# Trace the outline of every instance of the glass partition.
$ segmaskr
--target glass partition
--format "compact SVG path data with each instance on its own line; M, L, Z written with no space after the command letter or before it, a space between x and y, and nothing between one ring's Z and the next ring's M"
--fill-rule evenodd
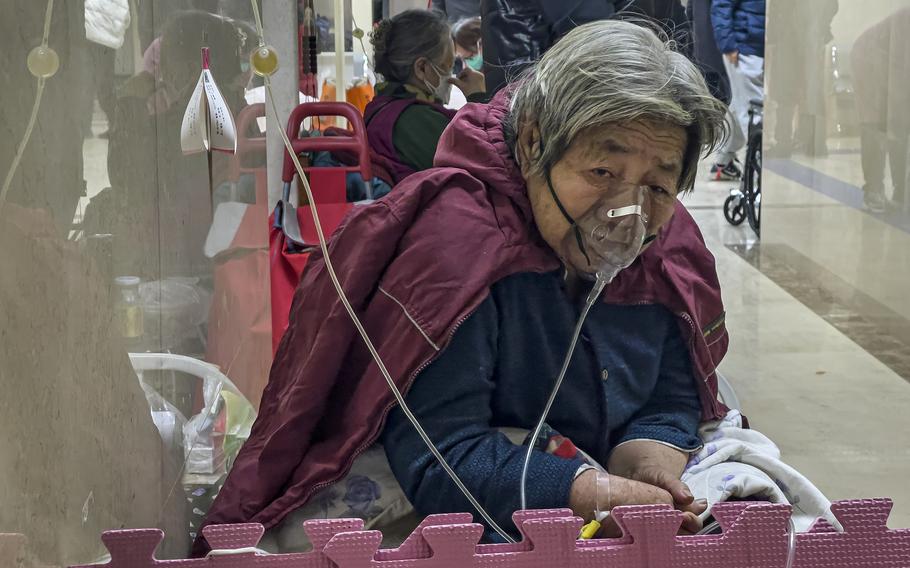
M265 112L246 103L247 90L256 86L248 66L249 53L258 43L249 2L120 0L113 2L15 0L0 21L0 61L5 89L0 112L0 170L9 180L0 199L0 502L0 532L26 535L30 561L54 566L91 562L104 557L100 532L119 527L160 527L168 533L158 557L186 556L190 540L255 415L272 355L268 265L268 216L264 135L255 119ZM208 47L210 72L237 126L237 152L184 152L180 137L185 113L201 77L203 47Z
M908 137L910 133L910 36L910 2L903 0L838 1L834 0L768 1L762 238L759 246L734 249L762 274L757 281L746 285L760 290L752 327L740 341L738 352L747 351L757 390L774 389L758 398L768 405L768 416L780 415L785 455L834 499L865 496L888 496L897 502L890 524L896 527L910 526L910 496L905 481L910 462L903 434L910 426L905 408L910 401L910 305L906 291L910 266L910 215L906 201Z

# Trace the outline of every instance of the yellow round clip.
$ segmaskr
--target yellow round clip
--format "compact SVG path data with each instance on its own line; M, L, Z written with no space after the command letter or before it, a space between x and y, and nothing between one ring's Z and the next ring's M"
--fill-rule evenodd
M279 66L278 54L272 46L268 45L262 45L252 52L250 56L250 61L251 67L256 74L263 77L272 75L276 72Z
M27 57L27 66L29 70L35 77L48 79L53 76L59 68L59 58L54 49L44 45L40 45L31 50Z

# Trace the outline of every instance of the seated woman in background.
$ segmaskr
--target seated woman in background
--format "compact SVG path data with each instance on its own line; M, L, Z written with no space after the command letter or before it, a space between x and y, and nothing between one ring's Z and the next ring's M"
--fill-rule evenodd
M425 10L409 10L379 23L371 38L375 56L375 69L385 81L377 86L376 96L366 109L365 120L372 149L390 162L390 173L395 184L414 172L431 168L437 145L442 134L456 113L446 108L452 85L458 86L470 101L476 101L485 92L484 75L466 66L457 77L453 77L455 62L455 48L449 25L442 14Z

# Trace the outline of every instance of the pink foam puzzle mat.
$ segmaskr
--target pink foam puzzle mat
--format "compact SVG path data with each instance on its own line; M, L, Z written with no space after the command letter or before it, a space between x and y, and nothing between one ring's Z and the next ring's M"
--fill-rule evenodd
M618 539L576 540L583 521L566 510L522 511L513 516L523 538L515 544L478 544L483 531L482 526L471 522L471 514L429 515L397 549L380 549L381 532L363 530L363 522L357 519L307 520L303 527L313 545L313 551L297 554L258 555L254 549L263 533L261 524L212 525L202 531L210 545L221 553L200 559L158 560L153 555L164 534L157 528L107 531L101 537L111 556L107 568L545 568L560 567L597 568L784 568L789 550L789 505L742 502L715 505L713 512L723 531L719 535L677 536L682 516L667 506L643 506L616 508L613 513L624 535ZM910 568L910 529L891 530L886 525L893 503L886 499L836 502L831 508L843 531L820 519L809 531L796 536L795 568ZM0 535L0 567L22 545L14 536Z

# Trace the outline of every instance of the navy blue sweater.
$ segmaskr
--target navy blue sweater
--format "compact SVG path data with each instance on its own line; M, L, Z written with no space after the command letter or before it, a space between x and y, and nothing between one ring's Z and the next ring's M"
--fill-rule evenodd
M519 508L519 480L525 449L510 442L497 427L534 428L560 368L581 306L566 295L560 273L538 274L525 273L509 277L493 285L490 295L456 331L447 349L419 375L405 399L439 449L477 499L502 527L512 530L511 513ZM689 451L701 446L696 433L701 411L688 351L673 315L661 305L618 306L599 303L591 310L568 373L546 423L604 465L616 444L635 439L653 439ZM382 440L394 474L417 511L422 514L473 510L469 503L450 480L397 406L390 414ZM528 507L538 509L568 506L570 488L581 462L535 451L528 476Z

